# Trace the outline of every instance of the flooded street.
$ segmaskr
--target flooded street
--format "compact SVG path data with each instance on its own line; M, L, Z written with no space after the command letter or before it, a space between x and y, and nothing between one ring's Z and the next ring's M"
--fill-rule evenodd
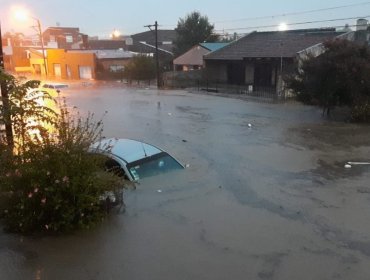
M94 112L97 119L104 114L104 135L108 137L129 138L144 141L162 148L190 167L184 170L142 180L135 190L126 190L125 195L127 210L124 214L114 214L95 229L61 237L21 237L0 232L0 280L30 279L40 280L49 279L159 279L213 279L272 279L276 280L297 279L370 279L370 166L354 166L350 169L343 168L347 161L370 161L370 126L331 122L321 119L321 109L293 104L270 104L177 91L164 91L102 87L66 92L69 106L78 106L80 113Z

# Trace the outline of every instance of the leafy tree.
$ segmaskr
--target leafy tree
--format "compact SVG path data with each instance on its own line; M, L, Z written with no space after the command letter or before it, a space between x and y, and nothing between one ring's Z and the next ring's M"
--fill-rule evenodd
M370 51L368 47L364 45L363 46L347 40L338 40L329 41L324 43L324 52L317 57L310 55L302 61L300 66L296 72L286 79L287 87L297 94L298 99L304 103L321 106L323 109L323 113L330 114L330 110L336 106L348 106L352 108L352 114L355 119L360 119L356 112L356 107L360 104L370 104ZM368 106L369 112L367 113L370 118L370 106Z
M124 73L124 77L130 80L150 80L156 77L156 68L154 60L152 57L145 56L143 55L138 55L140 56L135 56L125 68Z
M26 233L42 232L49 233L70 231L80 228L88 228L100 222L106 216L106 211L100 202L100 196L118 185L122 186L122 181L110 173L103 171L104 157L89 153L90 145L101 138L102 128L102 121L93 121L93 115L89 115L85 118L70 112L65 102L61 102L54 110L47 101L56 102L51 95L31 95L29 90L38 82L29 82L23 83L17 80L12 76L0 72L0 79L6 82L9 91L10 111L14 133L15 147L9 147L4 140L0 137L0 217L6 229L13 232Z
M180 18L176 27L177 37L174 43L175 47L174 48L175 55L180 55L195 45L204 42L213 42L217 41L218 37L217 35L214 35L214 25L210 24L207 16L202 16L199 12L195 11L187 15L185 19Z

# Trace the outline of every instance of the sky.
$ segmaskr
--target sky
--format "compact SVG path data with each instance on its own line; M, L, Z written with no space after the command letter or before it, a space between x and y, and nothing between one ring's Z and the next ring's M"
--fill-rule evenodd
M366 17L370 20L370 1L352 0L312 0L308 1L292 0L269 1L265 0L230 0L226 1L214 0L185 0L179 1L159 0L30 0L0 0L0 18L3 34L7 31L20 32L31 35L35 32L31 27L36 22L31 20L27 22L17 22L12 15L18 6L27 9L32 16L39 19L44 30L50 26L79 27L81 32L93 36L98 36L102 38L108 38L110 33L117 28L124 36L149 30L144 25L154 24L157 20L160 29L174 29L179 19L184 17L195 10L208 17L210 23L214 24L216 32L220 34L227 33L246 33L256 30L276 30L278 25L283 22L288 24L289 29L299 29L304 28L342 26L347 23L355 26L355 18ZM339 20L306 24L295 24L306 22L333 20L336 19L344 19ZM322 9L322 11L306 12ZM348 6L339 8L333 8L339 6Z

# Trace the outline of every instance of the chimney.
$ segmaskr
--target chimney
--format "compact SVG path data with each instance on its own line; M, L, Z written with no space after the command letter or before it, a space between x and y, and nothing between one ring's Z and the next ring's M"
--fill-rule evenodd
M358 19L356 23L356 31L366 31L368 27L368 20L364 19Z
M367 37L368 21L365 19L358 19L356 24L355 41L356 42L362 44L366 43L367 41Z
M88 35L84 34L81 34L82 40L82 45L83 49L89 49Z

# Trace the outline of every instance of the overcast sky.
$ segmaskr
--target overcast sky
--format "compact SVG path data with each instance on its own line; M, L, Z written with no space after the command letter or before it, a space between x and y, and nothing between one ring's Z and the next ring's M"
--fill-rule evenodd
M79 27L82 32L92 36L107 37L115 28L127 35L148 30L143 25L153 24L157 20L161 29L171 29L175 28L179 18L185 16L195 10L199 11L203 15L207 15L210 22L214 24L218 33L226 32L231 33L246 33L256 29L261 26L276 26L283 21L289 24L310 21L316 21L341 18L364 17L370 15L370 1L322 0L312 0L308 1L294 0L269 1L265 0L252 1L246 0L231 0L227 1L215 0L129 0L19 0L0 0L0 18L3 32L8 31L20 31L31 35L33 31L30 27L33 22L23 23L16 22L10 17L15 5L27 8L33 16L40 19L43 29L49 26L55 26L59 24L66 27ZM346 20L289 26L290 29L317 27L341 26L346 23L355 24L355 19L346 19ZM347 5L357 5L349 7L302 14L288 15L294 13L335 7ZM257 17L269 17L261 19L251 19ZM269 27L265 29L274 30L275 27ZM289 14L283 17L277 15Z

